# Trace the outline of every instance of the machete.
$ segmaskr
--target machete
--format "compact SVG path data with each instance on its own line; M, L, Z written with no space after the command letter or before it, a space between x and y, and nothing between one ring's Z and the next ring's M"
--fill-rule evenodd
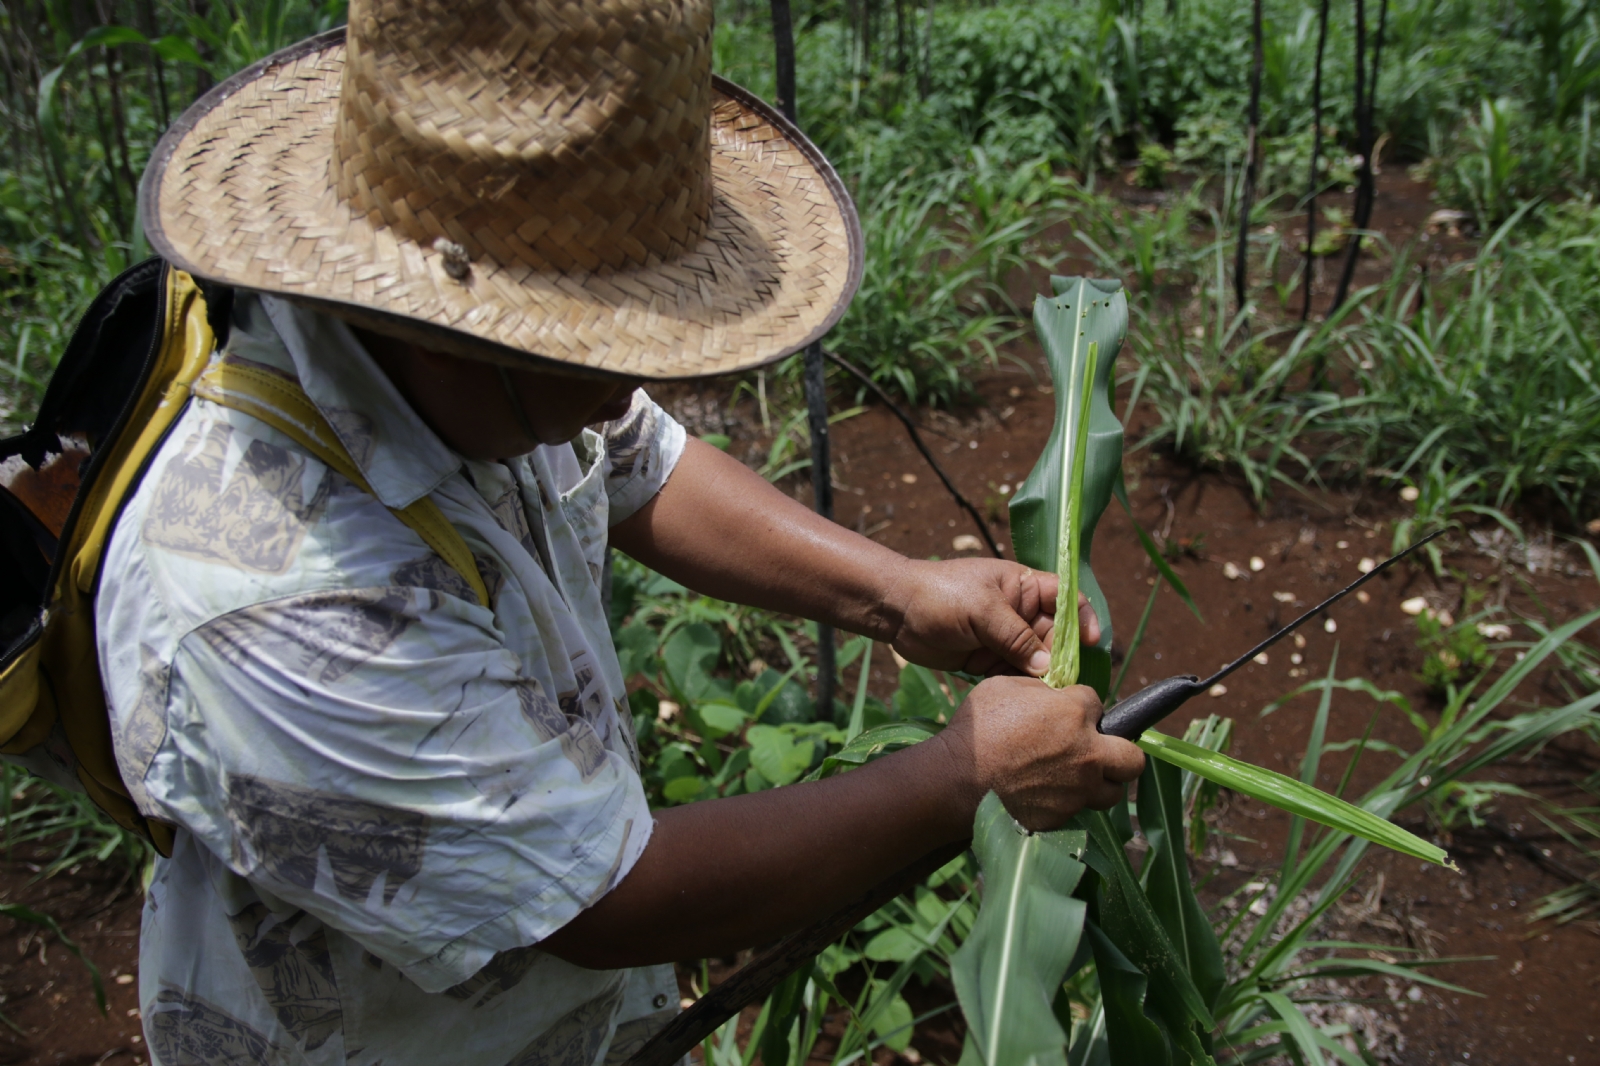
M627 1060L625 1066L673 1066L741 1009L766 997L777 984L885 903L912 888L966 849L953 845L917 861L827 917L792 934L754 957L726 980L679 1014ZM1189 674L1162 679L1112 705L1101 718L1100 732L1132 740L1177 710L1189 698L1204 692L1311 619L1445 531L1441 528L1400 551L1285 625L1205 680Z

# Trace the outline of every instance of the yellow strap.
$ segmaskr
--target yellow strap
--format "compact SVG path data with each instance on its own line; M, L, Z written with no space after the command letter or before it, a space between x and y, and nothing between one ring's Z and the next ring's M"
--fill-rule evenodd
M264 369L223 361L209 366L193 387L194 394L250 415L285 434L325 464L371 495L372 488L320 412L296 383ZM468 582L482 605L489 606L489 593L468 546L431 498L425 496L404 508L389 509Z

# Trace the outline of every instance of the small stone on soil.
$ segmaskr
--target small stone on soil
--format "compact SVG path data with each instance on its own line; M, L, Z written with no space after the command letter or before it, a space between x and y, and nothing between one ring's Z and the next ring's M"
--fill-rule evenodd
M1259 572L1265 569L1265 565L1264 560L1259 556L1252 556L1249 561L1249 567L1252 572Z

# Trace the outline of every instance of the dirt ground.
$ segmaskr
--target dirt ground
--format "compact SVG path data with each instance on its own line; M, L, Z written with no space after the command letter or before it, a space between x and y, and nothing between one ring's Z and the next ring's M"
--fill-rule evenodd
M1393 855L1370 853L1363 882L1336 910L1336 919L1353 938L1419 948L1433 955L1473 959L1440 967L1437 974L1481 994L1407 996L1405 987L1367 988L1374 1007L1405 1043L1397 1062L1554 1066L1600 1062L1600 1014L1593 1005L1600 979L1600 939L1594 926L1529 926L1521 913L1532 901L1567 883L1532 856L1563 860L1565 846L1517 802L1506 802L1484 829L1458 831L1445 843L1462 868L1460 876ZM1209 672L1355 575L1360 558L1385 556L1402 504L1392 496L1346 491L1303 495L1285 491L1259 511L1239 483L1220 474L1194 474L1147 452L1133 451L1126 466L1135 517L1144 527L1191 549L1174 563L1206 618L1202 625L1169 590L1161 590L1148 631L1130 666L1125 691L1170 674ZM25 905L57 917L103 972L108 1011L100 1013L84 966L31 924L0 921L0 1064L144 1064L134 982L140 900L120 869L90 866L38 882L34 854L0 855L0 902ZM1305 695L1266 719L1260 708L1327 669L1337 649L1340 676L1365 675L1382 687L1399 689L1425 714L1435 709L1415 675L1423 659L1401 601L1421 594L1439 606L1460 611L1462 586L1405 566L1371 583L1368 602L1344 601L1329 614L1336 631L1309 625L1304 649L1284 644L1228 680L1226 694L1196 700L1166 728L1179 734L1189 716L1217 713L1235 718L1234 755L1286 771L1298 765L1315 700ZM913 557L974 555L955 539L975 532L887 411L874 408L834 428L837 520ZM930 445L963 492L999 520L994 533L1005 543L1004 496L1031 468L1050 428L1054 402L1021 367L1003 366L978 383L984 404L952 416L923 414ZM1594 577L1508 567L1465 549L1450 555L1451 566L1519 611L1565 619L1600 603ZM1118 648L1124 648L1155 578L1126 515L1113 503L1094 540L1093 564L1109 599ZM1286 833L1286 816L1235 802L1222 811L1212 857L1223 863L1206 891L1212 900L1272 866ZM669 390L672 408L697 432L728 432L741 459L755 456L761 436L751 404L727 411L725 384ZM1490 774L1558 800L1573 801L1570 783L1600 768L1600 752L1581 742L1561 742L1527 763L1496 767ZM1374 225L1399 244L1420 230L1431 208L1426 190L1391 168L1381 180ZM960 1019L952 1013L923 1027L905 1061L954 1062L960 1051ZM1373 708L1367 698L1342 692L1334 699L1330 740L1360 734ZM1464 242L1445 231L1427 236L1429 257L1440 264L1460 256ZM1374 735L1404 746L1415 739L1399 714L1384 714ZM918 1013L949 1001L948 988L910 989ZM1375 781L1389 762L1370 754L1354 776L1355 790ZM887 655L875 655L873 688L886 694L895 680ZM1365 256L1356 281L1377 280L1388 263ZM1519 695L1525 700L1562 700L1558 692L1531 682ZM1337 784L1344 756L1326 759L1323 787ZM1331 263L1316 306L1321 307L1337 278ZM1429 829L1414 812L1402 824L1428 836ZM1037 352L1023 341L1015 353L1037 366ZM1129 441L1143 428L1136 411Z

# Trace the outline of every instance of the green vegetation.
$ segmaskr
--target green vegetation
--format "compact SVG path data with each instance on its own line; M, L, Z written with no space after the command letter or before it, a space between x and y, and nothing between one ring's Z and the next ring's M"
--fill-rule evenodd
M1600 166L1594 97L1600 89L1600 12L1568 0L1395 0L1389 5L1376 111L1379 166L1430 182L1448 251L1371 234L1362 253L1381 269L1335 313L1300 322L1303 239L1295 237L1311 167L1315 3L1266 0L1258 184L1250 215L1250 301L1234 306L1231 271L1246 145L1249 7L1222 0L862 3L796 2L800 120L837 166L861 210L868 262L861 294L827 343L897 394L933 407L971 402L974 372L1008 358L1031 370L1021 294L1065 260L1127 284L1129 330L1120 385L1125 413L1143 405L1157 417L1137 446L1242 475L1258 500L1313 484L1363 482L1414 490L1414 513L1394 528L1396 546L1437 525L1505 527L1533 505L1574 531L1600 513L1600 296ZM879 1047L908 1048L915 1025L957 1008L954 998L914 1015L909 983L962 990L981 1061L1008 1062L1019 1046L1078 1065L1138 1061L1360 1061L1360 1035L1304 1012L1310 1000L1343 996L1328 982L1368 974L1437 985L1421 968L1438 961L1320 940L1331 905L1355 883L1366 842L1296 817L1280 868L1204 908L1189 881L1209 860L1206 814L1218 785L1192 772L1226 749L1233 723L1215 718L1190 727L1185 767L1153 759L1134 803L1031 845L990 805L975 843L984 870L1027 859L1063 872L1026 914L1052 951L964 978L962 958L986 958L998 911L978 905L1028 881L980 876L967 855L864 922L772 995L747 1040L731 1024L705 1048L709 1063L804 1062L832 1013L848 1019L832 1061L861 1062ZM344 19L340 0L232 0L228 3L28 0L0 9L6 167L0 179L0 424L25 422L81 310L105 280L145 252L134 209L136 180L160 132L201 90L253 60ZM705 598L619 557L612 614L652 801L682 804L839 772L935 733L959 704L966 682L909 665L883 701L860 682L832 708L814 706L814 628ZM1351 803L1374 818L1426 826L1441 838L1484 821L1511 790L1483 780L1481 770L1579 729L1599 738L1600 656L1574 637L1596 617L1521 619L1534 641L1489 636L1487 607L1461 619L1419 618L1423 678L1439 705L1421 708L1363 678L1329 675L1302 688L1320 698L1311 740L1290 783L1311 786L1329 766L1345 792L1358 761L1382 753L1389 776ZM1310 256L1330 292L1354 226L1346 197L1357 171L1349 6L1336 5L1329 25L1318 183L1325 207ZM149 853L85 802L7 774L9 842L52 849L43 876L92 860L143 868ZM771 42L762 4L723 3L714 44L718 71L771 97ZM805 466L805 420L793 363L751 379L773 433L763 473L778 480ZM1582 801L1538 814L1585 859L1584 881L1531 907L1535 920L1570 921L1596 912L1595 806ZM1408 747L1327 734L1332 692L1360 692L1416 730ZM1512 689L1538 669L1562 688L1555 706L1512 704ZM840 647L840 666L861 676L880 649L858 639ZM1009 1027L991 992L1027 988L1025 1020ZM1084 675L1111 669L1085 648ZM857 395L841 377L838 408ZM1136 872L1124 848L1145 846Z

